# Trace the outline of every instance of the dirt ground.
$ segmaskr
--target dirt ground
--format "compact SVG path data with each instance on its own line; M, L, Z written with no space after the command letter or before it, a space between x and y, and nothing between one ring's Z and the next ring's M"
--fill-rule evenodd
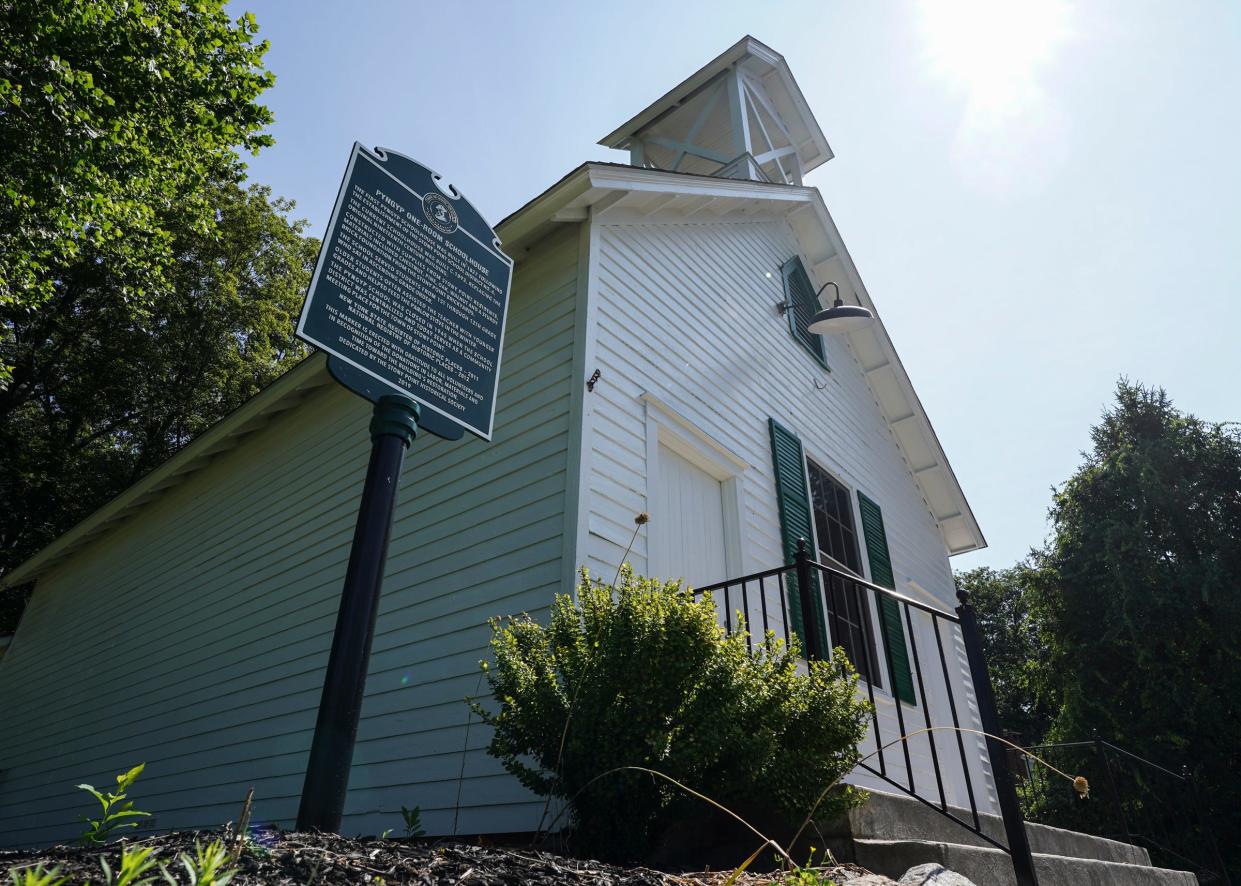
M723 885L731 871L672 874L639 867L629 868L570 858L534 849L439 841L341 837L321 834L266 832L252 836L241 854L231 886L259 884L310 886L342 886L346 884L425 884L431 886L465 886L481 884L529 884L536 886L576 886L583 883L611 886L685 886L692 884ZM104 883L100 857L105 856L114 871L119 869L120 843L100 849L63 845L36 851L0 851L0 883L11 869L19 875L38 864L59 869L67 884ZM132 846L154 847L158 857L178 883L191 883L185 870L175 861L181 852L193 853L195 840L232 839L227 832L182 832L128 842ZM867 873L858 867L847 866L820 869L825 878L843 884ZM745 886L761 886L783 882L778 876L746 874L736 882Z

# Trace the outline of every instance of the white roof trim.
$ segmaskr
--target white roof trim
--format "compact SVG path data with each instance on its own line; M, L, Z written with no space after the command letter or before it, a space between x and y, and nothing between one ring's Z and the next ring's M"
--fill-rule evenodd
M788 217L810 211L818 224L800 227L799 236L822 241L803 244L816 276L832 258L839 257L858 300L879 315L816 188L683 174L611 164L587 162L498 224L497 231L509 254L519 261L521 251L558 225L553 217L568 210L569 219L580 220L579 208L589 208L606 199L611 207L621 206L615 195L660 193L704 201L737 200L762 203ZM324 355L319 352L297 365L144 477L0 579L0 588L25 584L165 490L178 484L274 415L296 405L307 392L330 383ZM911 428L933 457L927 463L909 464L911 477L921 488L951 555L987 546L985 540L882 322L849 336L855 352L866 353L868 344L880 357L871 363L860 361L874 392L872 373L889 372L907 403L901 411L886 417L902 452L907 448L896 428Z
M48 569L64 556L95 538L111 524L127 517L160 493L177 485L208 463L213 456L236 445L241 437L255 430L273 415L297 405L303 395L330 382L324 353L316 353L287 372L163 463L0 579L0 586L11 587L26 583Z
M618 190L630 195L657 193L677 196L684 212L693 215L693 201L718 201L723 198L761 204L790 218L819 284L827 281L826 273L843 273L842 289L852 290L857 301L874 312L878 322L847 337L899 449L905 457L911 479L918 485L950 555L985 548L987 543L918 396L855 265L817 188L691 175L619 165L589 163L567 178L563 200L550 199L547 206L585 208L608 198L608 215L625 211L626 201L614 199Z
M872 311L877 319L872 325L849 335L850 344L856 353L869 344L875 344L884 361L881 365L871 364L872 372L863 372L898 444L905 453L910 475L920 488L943 537L950 555L985 548L987 543L917 394L855 265L819 192L813 188L814 197L810 205L840 262L858 302ZM889 374L904 401L898 409L885 408L884 400L875 390L874 369ZM931 460L914 463L907 454L909 446L903 437L908 434L916 435L931 455ZM824 262L818 262L814 274L821 278ZM933 484L929 480L937 475L941 482ZM828 280L819 279L820 286Z

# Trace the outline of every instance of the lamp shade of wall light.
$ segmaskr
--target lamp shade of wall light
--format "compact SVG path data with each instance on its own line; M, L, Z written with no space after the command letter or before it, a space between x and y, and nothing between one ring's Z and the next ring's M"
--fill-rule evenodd
M819 335L837 334L851 332L869 326L874 320L873 312L860 305L844 305L841 299L836 298L832 307L816 313L807 327L808 332Z
M874 315L870 310L860 305L845 305L840 297L839 287L835 282L829 281L821 286L815 295L816 303L820 294L829 286L833 287L836 296L832 307L817 312L806 327L810 334L823 335L846 333L866 327L874 321Z

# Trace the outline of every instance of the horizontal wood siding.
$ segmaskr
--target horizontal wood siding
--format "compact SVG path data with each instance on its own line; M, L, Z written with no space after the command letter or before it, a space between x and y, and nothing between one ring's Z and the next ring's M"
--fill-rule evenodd
M255 821L293 825L369 447L367 404L331 383L41 578L11 649L0 664L0 846L34 844L75 836L91 799L72 787L82 781L102 786L135 762L148 765L131 794L138 807L155 813L155 829L211 827L236 818L247 787L255 786ZM488 617L546 610L561 583L578 238L572 226L537 245L515 271L493 444L420 436L407 456L350 787L345 829L373 833L399 826L400 805L421 805L425 827L436 834L530 830L543 807L483 751L490 736L475 720L468 729L465 697L481 692L478 661L487 654Z
M596 356L602 379L596 387L586 442L591 467L585 561L592 571L611 577L632 535L633 515L648 508L644 393L650 394L748 465L740 477L743 501L741 562L748 573L785 563L768 427L771 416L802 438L807 455L882 506L897 590L950 609L955 606L953 579L943 540L852 353L842 338L826 339L828 373L793 336L774 306L785 298L779 269L799 252L793 231L784 221L739 222L735 219L607 224L605 215L597 223ZM963 651L955 641L950 646L957 702L970 705ZM984 806L990 803L981 743L967 737L976 785ZM646 570L646 535L662 531L656 514L634 544L629 560L639 572ZM919 788L929 785L929 747L924 739L912 749ZM883 692L879 701L885 736L898 737L892 698ZM946 732L937 738L941 759L959 759L954 738ZM935 638L916 626L923 663L930 665ZM952 801L965 804L963 780L949 784ZM888 754L888 769L904 774L899 752ZM944 712L947 698L936 691L930 700L933 711ZM976 721L976 710L962 713Z

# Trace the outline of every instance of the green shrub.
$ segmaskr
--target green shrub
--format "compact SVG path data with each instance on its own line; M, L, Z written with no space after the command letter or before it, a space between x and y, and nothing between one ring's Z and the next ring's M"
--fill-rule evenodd
M797 820L808 812L824 787L855 767L870 708L856 693L857 675L839 650L832 661L817 661L799 669L798 652L769 635L749 652L744 634L724 635L710 594L698 600L678 583L665 584L637 577L626 566L615 590L583 575L576 598L557 596L547 628L527 617L492 621L495 666L484 666L499 711L475 710L495 731L488 751L534 792L567 800L577 850L618 860L642 857L656 834L672 820L705 808L666 781L628 770L593 779L619 766L644 766L661 772L725 804L761 802ZM826 799L818 814L826 819L859 800L857 793L847 790Z

